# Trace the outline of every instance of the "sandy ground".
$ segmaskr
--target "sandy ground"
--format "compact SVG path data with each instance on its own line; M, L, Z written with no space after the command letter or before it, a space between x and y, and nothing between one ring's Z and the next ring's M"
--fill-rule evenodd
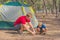
M48 30L46 34L47 35L44 35L38 34L34 36L30 34L26 33L24 33L21 35L19 35L16 31L10 30L0 30L0 40L60 40L60 19L58 18L59 19L54 19L56 18L52 16L54 15L50 15L48 16L52 18L47 18L46 16L46 19L45 19ZM41 20L40 18L39 20ZM39 16L40 16L40 15L39 14Z
M26 33L25 33L21 35L16 32L17 31L9 30L0 30L0 40L60 40L60 31L48 31L46 35L44 35L38 34L34 36L30 34Z

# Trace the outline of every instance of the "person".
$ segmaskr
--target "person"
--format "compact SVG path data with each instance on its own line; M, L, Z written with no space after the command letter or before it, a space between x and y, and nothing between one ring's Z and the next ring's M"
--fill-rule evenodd
M20 29L19 31L20 33L23 32L24 29L31 33L31 34L35 35L35 31L32 24L30 20L32 18L32 14L31 13L27 13L26 16L21 16L18 18L17 19L14 23L15 28ZM30 28L31 28L31 29L30 30Z
M38 32L40 32L40 34L44 34L45 35L47 31L47 28L45 24L41 22L40 22L37 27L36 30Z

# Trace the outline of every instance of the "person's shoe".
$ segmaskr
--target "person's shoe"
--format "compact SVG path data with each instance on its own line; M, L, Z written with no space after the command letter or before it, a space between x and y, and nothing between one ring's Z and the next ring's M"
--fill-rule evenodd
M41 35L43 32L40 32Z
M42 35L46 35L46 33L42 33Z
M40 34L42 34L41 31Z
M19 30L17 30L17 33L21 35L23 33Z

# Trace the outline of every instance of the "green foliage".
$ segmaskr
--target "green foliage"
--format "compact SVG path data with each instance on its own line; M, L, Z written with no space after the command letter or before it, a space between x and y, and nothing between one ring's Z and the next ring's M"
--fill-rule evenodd
M29 4L34 7L38 7L34 9L39 10L44 9L42 8L43 6L43 0L15 0L18 1L21 3L27 4L25 3ZM49 9L53 7L53 0L45 0L45 4L48 10ZM5 2L8 1L15 1L13 0L0 0L0 4ZM60 4L59 0L56 0L57 4L56 2L57 7L59 7L59 2Z

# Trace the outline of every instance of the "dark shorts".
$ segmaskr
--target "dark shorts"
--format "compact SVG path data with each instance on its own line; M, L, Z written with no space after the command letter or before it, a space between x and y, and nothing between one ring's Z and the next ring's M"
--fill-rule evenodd
M21 28L21 24L18 24L14 27L18 30L22 29Z
M40 32L43 32L43 28L40 28Z
M38 27L36 27L40 29L40 32L43 32L43 28Z
M45 24L41 24L43 25L41 27L37 26L37 28L40 28L40 32L43 32L43 28L44 30L46 28Z

